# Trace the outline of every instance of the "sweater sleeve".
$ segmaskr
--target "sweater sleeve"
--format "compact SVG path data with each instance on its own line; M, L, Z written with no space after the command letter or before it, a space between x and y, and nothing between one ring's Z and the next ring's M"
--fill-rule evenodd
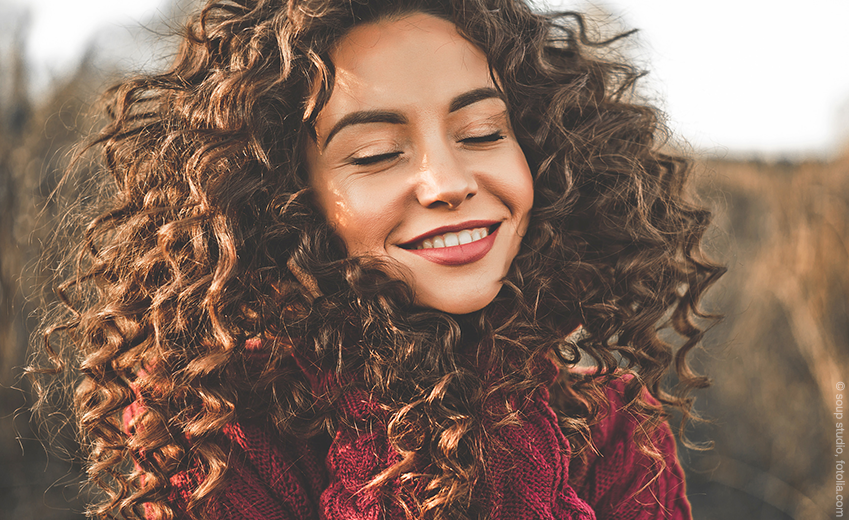
M234 423L225 428L220 444L227 454L228 479L225 489L211 497L203 516L207 520L307 520L318 518L317 501L327 482L323 459L326 448L321 437L308 440L296 439L283 440L266 425L249 423ZM204 477L197 467L176 472L170 479L169 503L177 519L187 518L186 510L192 494L201 484ZM132 435L134 418L143 409L138 401L123 411L128 434ZM153 518L153 510L146 504L146 518Z
M588 502L595 511L597 520L692 520L690 505L686 497L684 474L676 454L676 442L669 426L665 421L654 433L652 439L655 449L662 455L665 464L661 467L657 462L639 451L633 441L634 432L639 426L639 420L626 410L623 396L625 386L630 377L626 376L612 381L606 390L609 406L608 415L590 429L595 450L589 447L585 450L586 458L574 457L570 464L571 479L579 496ZM646 400L651 404L660 405L655 399L646 393Z

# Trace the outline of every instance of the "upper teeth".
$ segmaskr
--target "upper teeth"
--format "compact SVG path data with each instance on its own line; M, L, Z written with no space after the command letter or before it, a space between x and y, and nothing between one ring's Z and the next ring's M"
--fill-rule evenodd
M479 228L464 230L457 232L450 232L425 239L417 245L415 249L441 248L467 244L485 238L488 234L487 228Z

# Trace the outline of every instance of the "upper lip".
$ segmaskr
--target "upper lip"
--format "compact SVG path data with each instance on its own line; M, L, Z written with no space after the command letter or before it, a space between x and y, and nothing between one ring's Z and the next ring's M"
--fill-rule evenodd
M453 225L449 225L436 228L419 235L408 241L399 245L402 247L411 246L429 237L450 232L455 232L467 229L471 229L485 227L490 227L500 222L496 220L473 220Z

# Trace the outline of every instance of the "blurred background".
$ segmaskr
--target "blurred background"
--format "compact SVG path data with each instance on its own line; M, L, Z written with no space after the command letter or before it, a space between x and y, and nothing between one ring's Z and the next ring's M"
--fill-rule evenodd
M708 333L695 365L713 378L714 386L698 393L696 408L712 422L692 427L691 438L715 443L711 451L679 450L696 519L824 519L836 517L836 397L849 375L849 130L849 44L843 27L849 16L849 1L811 0L791 8L734 0L684 2L668 0L614 1L593 4L550 0L541 8L578 10L594 15L603 34L622 28L641 29L624 52L649 72L640 94L662 107L681 146L695 154L694 186L702 201L714 208L715 220L706 243L713 258L728 265L729 271L709 293L704 307L727 316ZM39 291L56 267L48 259L58 214L57 199L80 196L80 186L64 186L58 198L50 199L74 144L103 123L91 105L105 86L136 70L154 70L166 66L175 46L169 35L191 9L191 0L77 0L0 0L0 469L0 519L80 519L84 508L79 462L73 458L73 437L62 433L48 449L42 443L52 432L37 432L27 412L29 386L19 377L26 360Z

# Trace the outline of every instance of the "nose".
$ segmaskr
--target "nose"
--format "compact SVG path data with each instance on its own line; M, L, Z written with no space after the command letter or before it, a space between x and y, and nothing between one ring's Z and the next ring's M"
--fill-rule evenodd
M474 196L478 190L477 183L473 174L464 163L457 158L454 151L448 146L430 148L427 152L422 155L419 179L416 191L417 199L422 206L429 208L447 207L451 209L456 209L466 200Z

